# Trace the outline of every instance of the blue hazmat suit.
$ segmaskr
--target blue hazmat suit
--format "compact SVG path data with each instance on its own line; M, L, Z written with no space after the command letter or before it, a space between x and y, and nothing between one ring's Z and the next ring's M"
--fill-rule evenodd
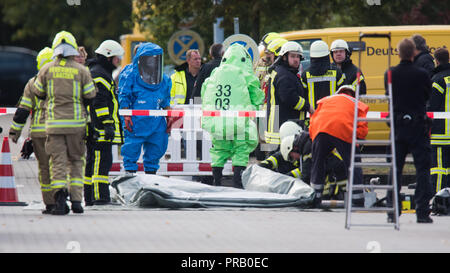
M118 96L120 109L147 110L160 110L170 106L170 92L172 84L170 78L164 74L159 84L147 84L141 77L138 66L138 61L141 56L148 56L163 55L163 49L157 45L152 43L144 43L138 49L132 63L126 66L120 73L119 78ZM137 159L139 159L142 148L144 153L143 157L144 169L145 172L156 172L159 168L159 160L165 154L168 143L167 125L165 117L155 116L132 116L131 119L133 124L131 133L125 127L124 119L121 115L125 140L120 152L123 157L123 166L126 171L138 171Z

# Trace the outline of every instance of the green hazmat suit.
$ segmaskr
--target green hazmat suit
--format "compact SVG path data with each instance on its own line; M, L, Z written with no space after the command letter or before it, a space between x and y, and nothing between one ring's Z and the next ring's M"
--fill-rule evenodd
M208 111L228 110L241 111L249 111L258 110L260 105L264 103L264 93L260 88L260 84L258 79L253 73L251 57L247 51L242 45L235 43L230 46L226 51L223 56L220 66L214 69L209 78L206 79L202 86L201 92L202 100L202 109ZM202 117L202 128L211 134L213 147L210 149L210 153L212 161L212 167L223 167L227 160L231 157L233 166L247 166L249 159L249 154L258 146L258 134L255 122L250 117Z

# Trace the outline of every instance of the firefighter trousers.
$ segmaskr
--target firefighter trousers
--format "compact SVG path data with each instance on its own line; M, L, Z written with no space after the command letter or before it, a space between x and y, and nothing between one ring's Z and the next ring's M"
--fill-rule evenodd
M44 137L33 137L32 140L33 148L36 158L38 162L38 177L42 194L44 205L52 205L56 203L54 199L51 185L49 163L50 158L45 150L45 146L46 138Z
M88 205L92 202L98 201L107 203L111 201L110 196L108 175L112 165L112 144L108 142L87 142L87 156L84 183L84 196L86 204Z
M431 178L432 190L436 193L442 189L446 187L450 187L450 145L431 145L432 160L431 161Z
M326 161L331 151L336 148L339 153L340 154L345 165L345 169L349 171L351 156L351 144L325 133L319 133L314 140L312 146L312 162L311 181L311 185L315 190L317 198L322 198L326 175ZM364 201L364 196L362 190L353 190L352 197L354 204L361 205ZM354 168L354 185L363 184L363 176L361 168ZM348 177L348 171L347 172L347 178Z
M85 150L86 150L84 141L85 131L77 133L69 134L51 134L47 135L47 139L45 145L45 149L50 158L50 169L51 185L54 195L61 189L67 189L70 195L70 201L81 202L83 194L83 177L85 162Z

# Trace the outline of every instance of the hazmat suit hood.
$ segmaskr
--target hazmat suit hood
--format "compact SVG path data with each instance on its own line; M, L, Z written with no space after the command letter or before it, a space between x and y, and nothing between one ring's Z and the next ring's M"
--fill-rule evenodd
M155 44L149 42L147 43L141 44L133 58L133 73L135 76L136 84L140 85L145 88L151 91L158 90L156 89L164 88L167 83L168 79L167 75L163 75L163 49L159 46ZM141 65L141 71L139 66L139 62L143 60L141 57L149 57L148 60L150 60L155 57L161 61L158 67L154 67L154 73L151 77L152 81L156 76L158 79L156 84L150 84L148 79L144 80L142 74L143 70ZM148 70L143 72L150 72Z
M228 47L228 48L224 54L222 59L221 64L227 64L236 66L247 72L252 73L252 60L250 55L246 49L241 45L237 43L235 43Z

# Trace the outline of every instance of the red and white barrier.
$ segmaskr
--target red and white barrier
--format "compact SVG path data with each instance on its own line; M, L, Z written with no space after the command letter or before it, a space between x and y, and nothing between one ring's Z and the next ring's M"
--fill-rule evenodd
M18 195L15 183L15 179L13 171L13 167L11 157L11 155L8 137L4 137L2 147L1 153L0 172L0 206L26 206L27 204L23 202L18 202Z

